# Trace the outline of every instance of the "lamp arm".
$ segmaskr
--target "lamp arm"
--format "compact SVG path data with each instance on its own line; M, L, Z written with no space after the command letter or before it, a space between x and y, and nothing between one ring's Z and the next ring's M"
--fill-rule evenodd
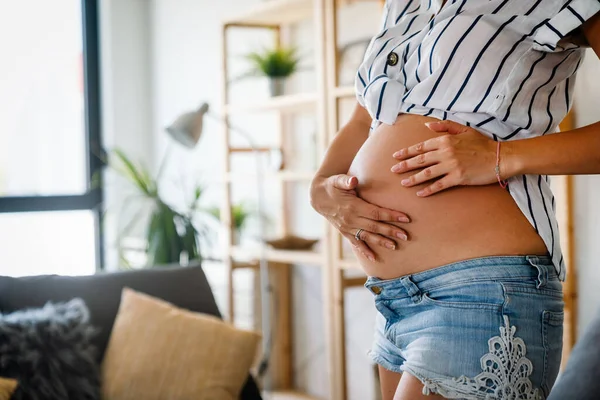
M208 116L212 119L224 125L231 130L238 134L247 141L249 146L252 150L257 152L257 154L260 153L256 144L253 139L251 134L246 130L230 123L227 118L222 117L208 110L204 115Z
M269 268L264 240L266 236L266 230L264 222L264 215L265 195L263 174L260 157L261 153L249 132L230 123L227 118L220 117L210 112L206 112L206 115L224 125L231 130L235 132L245 139L251 149L255 159L256 173L257 197L258 226L260 239L259 267L261 291L261 304L262 346L264 354L263 359L259 367L259 376L263 375L267 371L270 357L270 353L272 342L270 301L272 293L269 276ZM271 383L268 374L263 381L265 390L270 390Z

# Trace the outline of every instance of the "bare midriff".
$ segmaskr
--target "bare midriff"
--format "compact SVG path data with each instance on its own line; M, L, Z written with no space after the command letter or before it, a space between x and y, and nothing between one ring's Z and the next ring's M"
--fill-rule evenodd
M417 115L401 114L393 126L381 125L372 133L357 154L350 167L349 174L356 176L359 182L358 196L373 204L406 213L411 219L410 223L395 224L408 232L409 241L398 240L395 251L371 246L376 255L376 260L372 262L355 250L355 254L367 275L385 279L389 279L430 269L454 262L479 257L509 255L546 255L547 251L544 242L520 210L511 195L497 184L481 186L458 186L427 197L418 197L415 193L432 182L408 188L401 185L401 180L420 170L399 174L391 172L391 167L397 162L392 156L395 151L441 135L428 129L424 124L437 119Z

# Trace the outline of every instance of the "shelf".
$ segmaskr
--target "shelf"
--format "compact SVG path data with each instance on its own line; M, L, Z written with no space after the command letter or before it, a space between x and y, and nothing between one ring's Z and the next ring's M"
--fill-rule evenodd
M255 6L244 13L225 21L225 25L250 26L264 26L269 27L282 25L299 22L310 17L313 13L313 0L263 0L263 2ZM337 0L338 5L346 5L359 2L378 1L382 0Z
M364 277L343 278L343 287L346 288L359 287L363 287L367 280L367 277L363 276Z
M319 252L312 251L281 250L270 248L266 248L266 257L268 261L275 262L293 264L302 264L321 265L323 261L323 257ZM260 249L247 249L236 246L233 246L231 252L231 256L238 260L257 260L260 256Z
M253 260L254 261L234 261L232 264L232 269L257 269L259 268L259 264L257 261Z
M339 266L343 269L352 270L357 269L361 269L361 268L357 260L353 258L346 258L338 261Z
M233 153L244 153L265 152L272 152L270 151L276 150L272 147L257 147L253 148L249 147L231 147L230 146L229 151Z
M384 0L331 0L327 2L312 0L257 0L231 12L224 22L221 39L223 60L227 74L223 76L223 94L227 104L221 107L220 115L233 125L255 115L264 114L271 126L280 135L273 142L280 147L271 149L262 144L258 150L270 165L294 152L295 136L302 133L305 116L315 120L317 146L314 150L321 155L333 132L327 130L340 122L335 107L326 107L330 104L345 105L355 97L354 87L347 81L336 78L335 56L339 46L334 39L339 27L335 19L344 17L338 10L355 3L374 2L373 11L384 4ZM267 263L279 290L275 291L280 307L276 307L278 340L274 343L272 355L278 360L273 381L282 389L265 391L264 398L275 400L318 400L314 397L291 388L296 374L294 354L288 350L293 343L293 322L289 314L296 299L291 294L289 277L293 270L292 265L310 265L324 268L313 272L317 275L322 275L324 288L330 295L323 299L323 323L325 327L326 361L331 367L329 388L323 399L346 399L348 388L344 360L345 315L343 297L346 290L360 290L367 278L352 253L337 254L338 245L329 229L319 235L320 242L315 251L279 250L255 240L228 247L220 255L235 269L242 269L255 274ZM312 88L305 86L289 89L309 92L269 97L266 90L258 96L243 96L241 92L230 86L235 68L227 68L235 61L234 54L244 50L243 33L267 34L278 44L286 46L299 44L286 31L295 28L309 28L310 37L300 45L307 44L314 59L315 79L323 85ZM289 206L289 199L297 195L296 190L290 191L290 187L305 186L314 178L313 165L306 162L302 164L285 164L285 170L277 171L278 167L260 169L259 176L284 196L276 208L284 214L276 230L283 235L292 233L297 224L294 212ZM256 180L255 165L211 175L223 186L226 192L224 208L231 207L239 179L245 179L251 186ZM254 150L241 143L234 148L229 134L226 139L225 150L228 156L244 161ZM228 280L228 298L233 299L228 314L230 320L235 320L236 308L234 283L237 279ZM349 16L363 15L365 9L350 10ZM260 310L253 308L253 317L260 319ZM233 238L231 226L225 226L229 238ZM303 120L294 121L298 115ZM325 270L334 267L335 271Z
M273 400L317 400L317 398L308 395L300 392L294 391L273 391L275 392L270 392L266 398Z
M315 172L284 171L277 171L275 172L270 172L264 173L263 177L266 179L272 179L279 180L282 182L309 182L314 178ZM225 175L226 182L231 182L236 180L249 179L255 179L257 173L251 172L230 172Z
M252 113L274 111L285 112L287 113L309 111L316 106L317 96L315 93L302 93L300 94L283 95L269 98L261 102L256 102L236 104L229 104L224 107L224 113L228 115L246 113Z
M356 92L354 87L352 86L343 86L339 87L335 87L332 91L332 95L336 98L340 99L341 98L351 98L356 96Z
M311 16L313 12L313 0L270 0L260 3L246 12L225 22L226 24L235 25L264 25L271 26L287 24L297 22L307 18Z

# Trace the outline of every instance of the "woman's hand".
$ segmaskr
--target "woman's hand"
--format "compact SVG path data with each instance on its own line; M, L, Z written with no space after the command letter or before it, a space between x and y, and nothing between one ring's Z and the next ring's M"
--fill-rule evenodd
M396 239L407 240L407 233L389 222L410 222L406 214L396 211L379 207L369 203L357 197L356 189L359 180L355 177L341 174L328 177L316 177L311 184L311 206L322 215L348 239L352 245L359 249L363 255L371 261L375 261L375 255L370 246L379 246L389 249L396 249ZM361 229L360 240L356 240L355 235Z
M447 134L417 144L400 150L393 154L393 157L401 161L392 167L392 172L401 173L423 168L423 170L400 181L403 186L409 187L433 180L432 184L417 192L418 196L425 197L457 185L485 185L498 181L495 172L497 143L483 135L474 129L451 121L427 122L428 128L436 132L447 132ZM501 172L501 177L506 178Z

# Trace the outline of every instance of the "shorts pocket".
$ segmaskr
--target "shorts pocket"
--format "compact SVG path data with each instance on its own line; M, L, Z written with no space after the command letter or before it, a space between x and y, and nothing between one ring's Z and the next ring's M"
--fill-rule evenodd
M502 285L497 282L487 281L485 282L464 282L441 287L433 288L422 292L422 302L434 306L461 309L482 309L497 310L501 308L504 303L505 297Z
M562 355L564 311L551 311L545 310L542 314L542 328L544 352L544 371L542 383L542 388L547 396L556 379L559 371Z
M383 327L382 332L387 337L392 326L392 325L396 323L403 318L403 311L412 305L411 300L407 298L402 300L392 300L376 299L375 304L376 308L380 315L385 319L385 323Z

